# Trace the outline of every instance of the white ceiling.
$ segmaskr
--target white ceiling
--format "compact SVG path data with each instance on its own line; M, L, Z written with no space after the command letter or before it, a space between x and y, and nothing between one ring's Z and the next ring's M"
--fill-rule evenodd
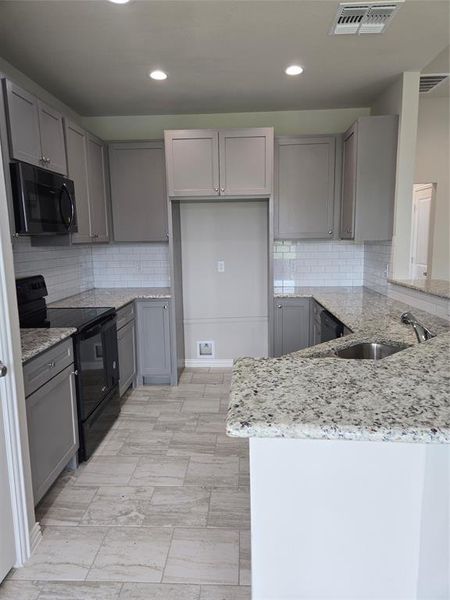
M157 114L254 111L365 106L403 70L420 70L449 44L449 0L406 0L384 34L369 36L328 36L338 4L337 0L251 1L243 0L201 1L134 1L127 5L115 5L105 0L55 1L0 1L0 55L83 115ZM284 74L284 68L293 62L305 66L303 75L291 79ZM162 82L151 81L146 74L155 67L168 71L169 78Z

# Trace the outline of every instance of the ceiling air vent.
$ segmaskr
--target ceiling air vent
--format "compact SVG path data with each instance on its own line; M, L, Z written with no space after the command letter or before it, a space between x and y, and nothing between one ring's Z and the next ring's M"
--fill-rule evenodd
M405 0L396 0L392 2L340 3L336 17L330 32L331 35L352 34L372 34L383 33L397 11L400 5Z
M435 88L449 77L449 73L439 74L432 74L420 75L419 93L427 93Z

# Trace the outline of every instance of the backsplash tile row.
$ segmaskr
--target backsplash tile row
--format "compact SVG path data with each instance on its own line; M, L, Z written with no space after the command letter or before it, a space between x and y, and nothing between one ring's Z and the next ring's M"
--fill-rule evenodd
M363 286L364 252L364 244L345 241L275 241L274 246L274 274L275 286L287 288L298 286Z
M94 278L92 256L92 250L90 246L37 246L31 246L30 237L21 237L13 239L13 250L15 274L17 278L38 274L42 274L45 278L49 294L47 298L48 302L79 293L94 287Z
M95 287L165 287L170 285L168 243L132 244L126 244L114 244L106 246L97 246L92 248L93 267Z
M364 242L364 274L363 285L385 295L388 295L388 274L390 267L392 243L387 241L385 242Z

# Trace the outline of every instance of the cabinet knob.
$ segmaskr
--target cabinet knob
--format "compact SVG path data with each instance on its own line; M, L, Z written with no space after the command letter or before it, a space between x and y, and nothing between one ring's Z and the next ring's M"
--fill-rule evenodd
M351 232L351 228L347 228L346 233L350 234Z
M47 366L49 367L47 368L51 368L50 369L55 367L56 365L55 361L50 361L52 362L49 362Z
M4 365L0 360L0 377L5 377L7 373L7 369L6 365Z
M225 192L225 188L223 187L220 188L221 192Z
M281 309L282 308L282 304L278 304L277 307L279 309Z
M167 310L168 306L167 305L163 305L163 309L166 310Z
M332 235L333 234L333 230L331 228L328 232L329 235Z
M214 187L214 191L217 192L219 191L219 187Z

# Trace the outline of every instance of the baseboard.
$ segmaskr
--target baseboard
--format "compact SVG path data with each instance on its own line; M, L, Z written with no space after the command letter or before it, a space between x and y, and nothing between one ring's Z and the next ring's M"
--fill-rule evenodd
M185 367L188 368L231 368L233 365L233 359L185 359Z

